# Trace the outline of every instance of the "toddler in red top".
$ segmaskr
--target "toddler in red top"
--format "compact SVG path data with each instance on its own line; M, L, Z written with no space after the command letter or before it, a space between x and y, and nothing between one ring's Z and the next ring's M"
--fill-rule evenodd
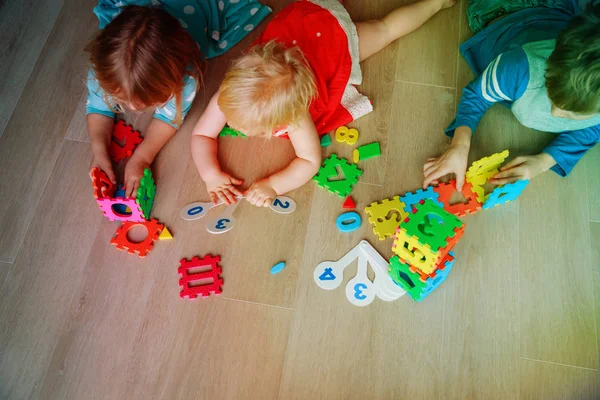
M274 18L248 52L233 63L222 83L193 130L191 145L193 157L200 174L206 184L212 203L220 199L228 204L236 202L236 196L245 196L248 201L257 206L269 206L275 197L297 188L309 181L319 168L321 161L320 135L346 124L372 111L372 103L353 86L361 84L362 75L359 63L382 49L398 38L413 31L442 9L454 5L455 0L423 0L397 9L380 19L354 23L339 0L301 0L289 5ZM237 186L243 182L221 170L217 157L217 136L226 124L248 135L289 136L297 157L284 169L255 183L243 194Z

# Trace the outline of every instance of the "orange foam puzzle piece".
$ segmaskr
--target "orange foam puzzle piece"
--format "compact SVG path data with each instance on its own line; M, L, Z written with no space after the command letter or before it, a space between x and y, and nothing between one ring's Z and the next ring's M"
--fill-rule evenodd
M456 180L452 180L447 183L441 183L432 189L439 194L438 200L444 204L444 209L453 214L461 217L467 214L473 214L482 209L482 205L477 198L477 194L472 190L473 185L466 181L462 189L462 195L469 201L466 203L458 203L450 206L450 199L453 193L457 191L456 186Z
M113 196L116 188L114 184L111 182L106 173L99 168L95 166L91 171L90 176L92 180L93 192L94 196L97 200L99 199L108 198Z
M157 240L165 225L160 224L155 218L154 220L139 222L125 222L117 229L116 234L111 240L110 243L120 250L125 250L131 254L136 254L142 258L146 256L148 252L152 250L154 242ZM148 233L143 241L136 243L130 241L127 236L128 233L134 226L146 226Z
M134 130L131 126L125 125L124 120L119 120L114 126L109 152L112 162L118 162L126 157L130 157L135 149L143 140L141 137L139 132ZM125 146L120 146L118 142L123 142Z

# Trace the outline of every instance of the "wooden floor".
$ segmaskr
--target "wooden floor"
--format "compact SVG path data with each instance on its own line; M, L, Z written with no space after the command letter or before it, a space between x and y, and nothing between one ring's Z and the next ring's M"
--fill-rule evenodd
M0 399L509 399L600 398L599 352L600 318L600 146L591 151L566 180L549 173L533 181L518 201L466 218L466 234L456 248L457 262L447 281L423 303L416 304L406 296L390 304L378 300L364 309L348 304L342 288L331 292L317 288L311 274L320 261L338 259L363 238L374 244L385 257L391 256L391 241L378 242L365 220L360 230L343 236L333 224L341 209L341 200L311 183L289 194L299 205L294 215L282 216L242 203L236 212L238 226L223 236L207 235L202 221L185 222L178 216L182 206L208 198L189 153L190 131L231 60L257 36L259 29L226 56L210 62L205 86L180 132L160 154L152 167L159 186L153 214L168 226L176 240L160 242L144 260L116 250L108 244L118 225L105 220L94 203L87 174L91 156L84 120L86 61L83 46L97 31L92 0L0 1ZM461 88L473 77L456 49L469 34L464 3L441 13L422 28L363 63L363 92L371 97L376 111L354 123L361 133L360 143L380 141L384 156L362 163L365 172L352 195L361 209L371 202L420 187L423 160L444 150L448 142L442 131L453 117ZM224 138L219 153L228 170L250 182L287 164L293 154L288 141ZM486 115L475 138L471 154L473 159L509 148L512 156L538 152L552 137L520 127L507 110L497 106ZM222 296L192 301L179 299L177 267L179 258L208 254L221 254L224 283ZM402 4L402 0L346 0L349 12L357 21L380 16ZM272 264L285 259L287 268L277 276L268 274ZM349 158L351 147L335 143L329 150ZM266 0L277 11L288 1ZM136 128L144 130L147 119L135 119ZM346 281L355 274L347 270Z

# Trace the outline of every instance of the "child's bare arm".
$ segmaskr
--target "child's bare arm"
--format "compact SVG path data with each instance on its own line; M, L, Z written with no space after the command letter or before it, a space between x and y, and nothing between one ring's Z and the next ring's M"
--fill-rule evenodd
M283 194L295 189L303 185L313 177L319 169L321 161L321 148L318 135L310 114L306 113L297 126L288 132L293 146L296 153L296 158L284 169L268 177L257 182L250 187L246 193L247 200L252 204L259 206L269 206L273 200L275 196Z
M128 161L125 169L124 178L124 187L126 196L135 198L145 168L148 168L158 153L173 136L178 130L160 119L153 118L148 127L143 141L136 149L131 157Z
M235 186L244 182L222 171L218 161L217 154L218 146L217 139L220 132L226 124L226 120L224 115L220 110L218 106L218 91L213 97L192 131L191 146L191 150L193 159L201 177L205 182L211 201L215 204L219 198L227 204L236 203L236 196L241 196L242 194Z
M114 122L113 118L100 114L91 113L86 116L88 130L92 148L93 157L90 170L97 167L104 171L112 182L116 184L116 177L113 170L109 154L109 150Z

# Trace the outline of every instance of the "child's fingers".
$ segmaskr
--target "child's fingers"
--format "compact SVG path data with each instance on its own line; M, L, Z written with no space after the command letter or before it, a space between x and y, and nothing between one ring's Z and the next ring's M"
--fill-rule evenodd
M217 193L217 197L227 205L229 205L229 201L223 192L224 191L219 190Z
M228 204L235 204L236 200L234 195L232 194L230 190L226 189L225 188L224 193L227 198L229 202Z
M432 170L427 174L426 174L423 186L424 189L428 187L433 181L438 179L448 173L449 172L446 172L444 168L437 168Z
M112 168L111 166L111 168L107 168L107 170L105 171L108 177L113 184L116 184L116 176Z
M243 180L237 179L239 178L231 177L231 182L235 185L239 185L243 184Z
M214 192L210 192L209 194L211 203L216 206L218 198L216 194Z
M457 191L462 192L463 187L464 185L465 175L463 174L457 174L456 177L456 187Z
M229 186L228 189L236 196L243 196L243 194L239 189L234 186Z
M489 180L491 181L489 182L495 185L502 185L515 182L524 178L521 176L513 175L515 176L510 176L505 178Z
M524 157L520 156L519 156L509 162L500 169L502 171L504 171L510 169L519 165L523 164L526 160Z
M438 167L437 163L435 162L429 162L425 164L423 170L424 170L424 174L427 175L434 169Z

